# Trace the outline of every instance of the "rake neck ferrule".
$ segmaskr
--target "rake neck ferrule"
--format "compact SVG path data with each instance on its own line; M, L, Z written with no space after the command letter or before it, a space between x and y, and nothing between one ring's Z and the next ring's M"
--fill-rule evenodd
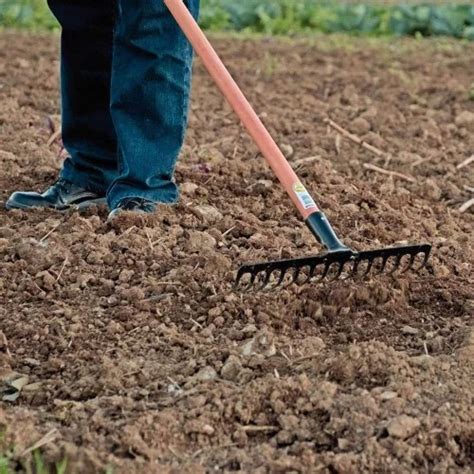
M337 236L334 230L330 224L326 216L320 211L313 213L306 219L306 224L317 240L327 248L331 252L351 250L347 246L346 247Z

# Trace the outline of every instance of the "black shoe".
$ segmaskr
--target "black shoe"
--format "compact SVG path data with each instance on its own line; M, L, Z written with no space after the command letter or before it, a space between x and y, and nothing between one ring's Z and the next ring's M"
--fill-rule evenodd
M147 200L143 198L125 198L121 200L116 206L109 214L108 219L110 220L118 215L123 212L132 212L142 214L150 214L156 211L156 203L152 201Z
M6 210L19 209L46 208L64 211L73 208L77 208L81 209L93 205L106 204L106 197L76 185L62 178L60 178L42 194L34 192L14 192L5 204Z

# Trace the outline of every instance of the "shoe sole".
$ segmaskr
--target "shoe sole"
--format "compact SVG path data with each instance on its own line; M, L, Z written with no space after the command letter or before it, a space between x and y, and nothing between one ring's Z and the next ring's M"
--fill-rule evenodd
M71 210L81 210L85 209L94 205L106 205L107 203L106 198L102 198L83 202L79 204L72 204L64 208L52 207L34 206L8 205L8 201L5 205L5 209L8 211L13 210L32 210L36 209L38 210L49 209L54 210L58 212L65 212Z

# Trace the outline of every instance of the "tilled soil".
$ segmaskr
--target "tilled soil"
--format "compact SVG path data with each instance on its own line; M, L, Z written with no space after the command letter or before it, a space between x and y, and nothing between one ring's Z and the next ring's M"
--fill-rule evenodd
M110 226L103 208L77 213L0 211L0 318L1 448L16 470L26 469L36 442L47 465L67 459L69 473L259 472L471 472L474 462L473 363L474 359L473 220L473 207L461 213L460 207L473 197L474 163L456 168L474 153L474 103L471 99L474 76L474 44L401 40L382 42L317 38L311 41L215 39L215 44L269 128L348 244L360 250L406 241L433 243L433 257L424 273L283 289L277 292L237 293L231 289L237 266L245 261L308 255L321 250L301 221L248 137L197 61L189 132L176 175L183 188L181 202L145 220L126 216ZM58 121L58 37L4 33L0 34L0 178L2 202L16 189L42 190L57 174L62 155L59 143L48 143ZM380 157L340 136L323 122L328 117L384 152ZM367 164L404 174L401 178L366 168Z

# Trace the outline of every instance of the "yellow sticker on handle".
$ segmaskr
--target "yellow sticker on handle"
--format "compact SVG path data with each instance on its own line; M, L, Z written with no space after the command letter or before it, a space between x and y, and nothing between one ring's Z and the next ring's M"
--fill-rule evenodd
M316 208L317 207L315 202L311 196L302 183L301 184L300 182L295 184L293 188L296 195L298 199L302 205L304 209Z

